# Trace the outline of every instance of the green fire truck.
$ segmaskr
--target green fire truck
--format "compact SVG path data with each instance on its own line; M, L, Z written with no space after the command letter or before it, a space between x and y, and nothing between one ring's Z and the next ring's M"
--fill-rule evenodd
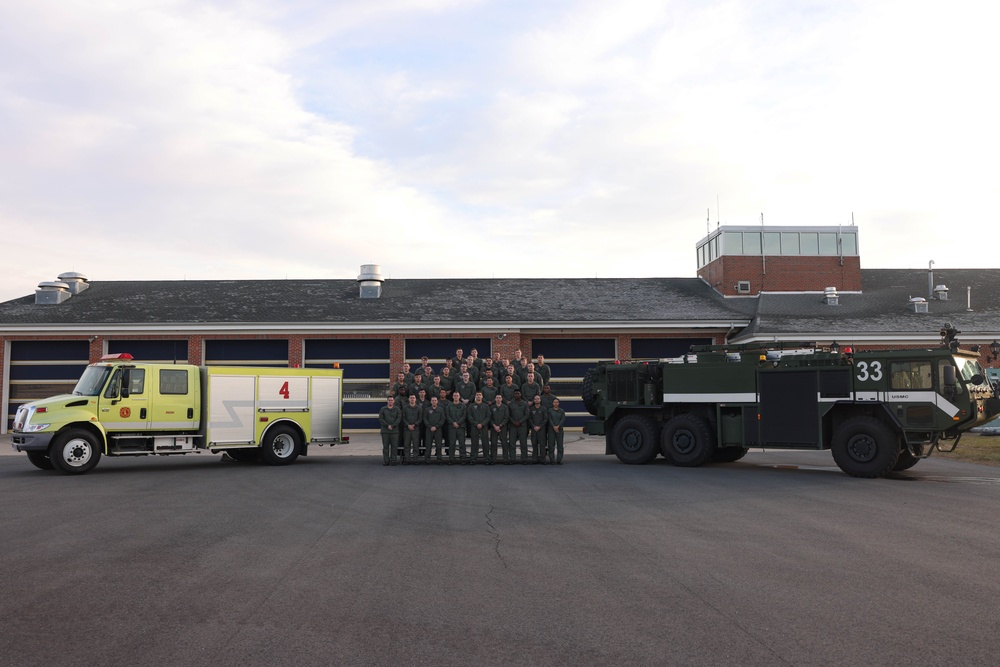
M1000 415L1000 398L978 361L978 351L961 350L954 327L945 325L939 348L857 351L835 345L823 347L805 343L692 346L690 354L672 359L599 363L584 378L582 399L594 418L585 422L584 433L606 436L606 452L629 464L648 464L659 454L676 466L696 466L709 462L733 462L743 457L749 448L831 450L835 462L847 475L873 478L911 467L937 449L952 452L964 431Z
M280 465L290 464L300 455L307 455L309 445L346 443L348 438L342 435L342 369L305 368L201 367L191 365L138 363L128 354L115 354L87 367L71 393L20 405L14 417L12 446L25 454L37 468L81 475L96 466L101 456L175 455L197 452L226 452L230 459Z

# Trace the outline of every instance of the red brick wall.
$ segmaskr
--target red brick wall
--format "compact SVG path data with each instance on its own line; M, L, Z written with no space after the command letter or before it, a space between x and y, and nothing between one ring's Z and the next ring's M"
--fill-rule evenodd
M773 292L822 291L830 285L841 291L861 291L861 279L860 258L856 256L843 257L843 267L839 257L825 256L734 256L724 255L698 270L698 275L719 292L728 296L740 295L736 288L738 281L750 280L751 294L757 294L762 291Z

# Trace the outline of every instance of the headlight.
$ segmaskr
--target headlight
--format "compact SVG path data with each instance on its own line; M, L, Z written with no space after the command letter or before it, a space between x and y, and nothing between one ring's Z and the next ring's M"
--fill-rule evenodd
M40 431L48 428L51 424L29 424L25 425L22 431L27 433Z

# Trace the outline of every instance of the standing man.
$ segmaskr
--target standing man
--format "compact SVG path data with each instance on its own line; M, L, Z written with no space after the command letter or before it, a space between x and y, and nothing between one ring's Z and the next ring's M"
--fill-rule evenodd
M543 386L551 381L552 373L551 367L545 364L543 355L537 355L537 362L535 365L535 372L539 377L539 381Z
M526 377L526 381L522 384L521 389L522 397L529 402L534 402L534 398L542 393L541 387L535 380L535 375L529 372Z
M504 402L508 404L513 400L515 392L520 390L513 382L513 376L507 375L504 379L504 384L499 388L499 393L503 398Z
M454 388L455 378L453 375L450 367L443 368L439 377L441 387L448 391L450 395Z
M483 401L488 405L492 405L496 396L498 395L498 390L494 385L493 378L487 375L484 381L484 386L480 388L483 395Z
M449 466L460 460L463 464L466 460L465 439L465 426L467 418L467 405L462 402L460 393L456 391L453 395L453 402L448 404L446 408L446 415L448 422L449 448Z
M509 440L513 455L517 440L520 440L521 464L528 464L527 453L527 438L529 411L529 407L527 403L522 400L520 390L515 390L513 399L508 406L510 415L509 428Z
M548 411L548 453L549 461L561 466L564 452L564 426L566 418L566 414L564 410L559 407L560 403L559 398L554 398L552 407Z
M442 450L442 443L443 429L446 422L446 417L444 408L440 405L437 396L432 396L430 400L430 404L424 412L424 418L423 420L426 438L424 460L425 464L430 462L432 446L435 450L437 462L440 463L443 461Z
M460 368L461 364L464 363L465 359L463 355L463 348L458 348L455 355L452 359L453 366L456 370Z
M549 384L545 384L542 388L542 404L548 409L552 407L552 403L557 397L551 393L551 388Z
M396 381L391 385L390 394L392 395L398 400L402 399L404 403L409 392L408 388L409 386L406 381L404 373L400 371L397 375Z
M545 463L545 454L543 450L546 448L548 415L546 410L541 404L541 395L536 395L532 404L529 410L529 421L534 463Z
M474 401L468 408L468 417L471 445L471 454L470 465L476 465L480 446L482 444L487 465L491 464L486 451L491 413L489 406L483 403L483 397L481 392L476 392Z
M387 399L387 404L380 409L378 416L383 449L383 465L396 465L396 450L399 443L399 427L402 416L400 408L395 405L395 399L390 395Z
M419 437L420 433L419 428L423 417L420 406L417 405L417 395L410 394L408 404L402 409L403 451L403 466L411 462L416 462L419 450Z
M463 403L468 404L474 399L477 390L475 384L472 383L468 372L463 372L461 379L455 386L455 391L459 393Z
M504 465L510 465L514 459L508 441L508 425L510 413L508 406L503 402L503 397L497 394L492 405L490 440L490 450L489 461L497 464L498 442L503 456Z

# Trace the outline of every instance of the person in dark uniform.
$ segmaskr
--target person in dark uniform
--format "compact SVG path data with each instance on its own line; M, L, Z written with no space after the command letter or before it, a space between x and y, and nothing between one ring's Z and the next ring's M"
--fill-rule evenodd
M387 399L387 404L380 409L378 416L383 449L383 465L396 465L397 457L397 449L399 442L399 428L402 416L400 408L395 405L395 399L390 395Z
M451 359L453 366L454 370L458 370L465 359L462 348L457 348L455 356Z
M508 406L510 414L510 418L508 435L512 452L515 448L516 441L520 441L521 463L528 464L527 449L527 440L529 409L529 405L521 399L521 395L520 390L515 390L513 399Z
M503 398L504 402L509 405L509 403L513 400L515 391L516 392L520 390L513 382L514 377L508 374L505 378L505 382L499 389L499 393Z
M460 461L464 463L466 459L465 440L465 427L467 419L467 405L462 402L460 393L456 391L453 395L453 401L446 406L446 415L448 422L449 448L449 465Z
M532 373L527 373L526 380L521 386L522 397L530 403L534 403L534 398L542 393L542 388L535 380L535 375Z
M548 409L548 457L550 461L561 466L564 452L564 427L566 418L566 414L564 410L560 408L560 402L558 398L554 398L552 407Z
M404 373L400 371L397 375L396 381L390 386L390 394L394 396L397 400L403 399L402 402L405 403L409 392L408 387L410 386L406 381Z
M481 444L483 448L486 464L490 463L486 450L488 441L491 411L488 405L483 403L483 397L481 392L476 392L474 402L468 406L468 416L471 450L470 465L476 465Z
M425 451L426 453L427 445L426 431L424 426L423 417L426 410L429 406L429 396L425 389L422 388L417 391L417 405L420 410L421 416L421 421L417 428L420 434L418 438L419 445L418 450L422 456Z
M498 395L498 390L494 385L494 381L492 377L487 376L484 381L484 386L482 386L480 390L483 395L483 401L488 405L492 405L496 396Z
M547 428L548 416L547 411L541 404L541 395L536 395L529 409L529 424L532 449L532 460L536 463L545 463L545 458L544 451L547 445Z
M510 412L501 395L497 394L491 406L490 454L488 460L493 463L498 463L498 443L503 457L504 465L511 465L513 457L508 442L508 425Z
M474 398L477 390L475 384L471 382L469 374L466 371L462 376L461 380L455 385L455 391L461 395L461 399L463 403L469 404Z
M537 362L535 365L535 372L539 379L538 380L543 386L550 383L552 376L552 371L551 367L545 364L543 355L537 355Z
M454 377L450 368L446 367L442 371L439 377L440 379L440 384L445 390L449 392L449 397L453 390L456 378Z
M430 398L430 405L425 409L423 421L425 434L425 449L424 462L429 464L433 447L438 463L443 462L442 449L443 428L446 421L445 409L439 404L437 395Z
M551 408L553 402L557 397L551 393L551 387L548 383L542 386L542 402L543 406L547 409Z
M419 450L419 437L420 433L419 428L423 416L420 408L417 404L417 396L410 394L408 403L402 410L403 454L403 464L415 463Z

